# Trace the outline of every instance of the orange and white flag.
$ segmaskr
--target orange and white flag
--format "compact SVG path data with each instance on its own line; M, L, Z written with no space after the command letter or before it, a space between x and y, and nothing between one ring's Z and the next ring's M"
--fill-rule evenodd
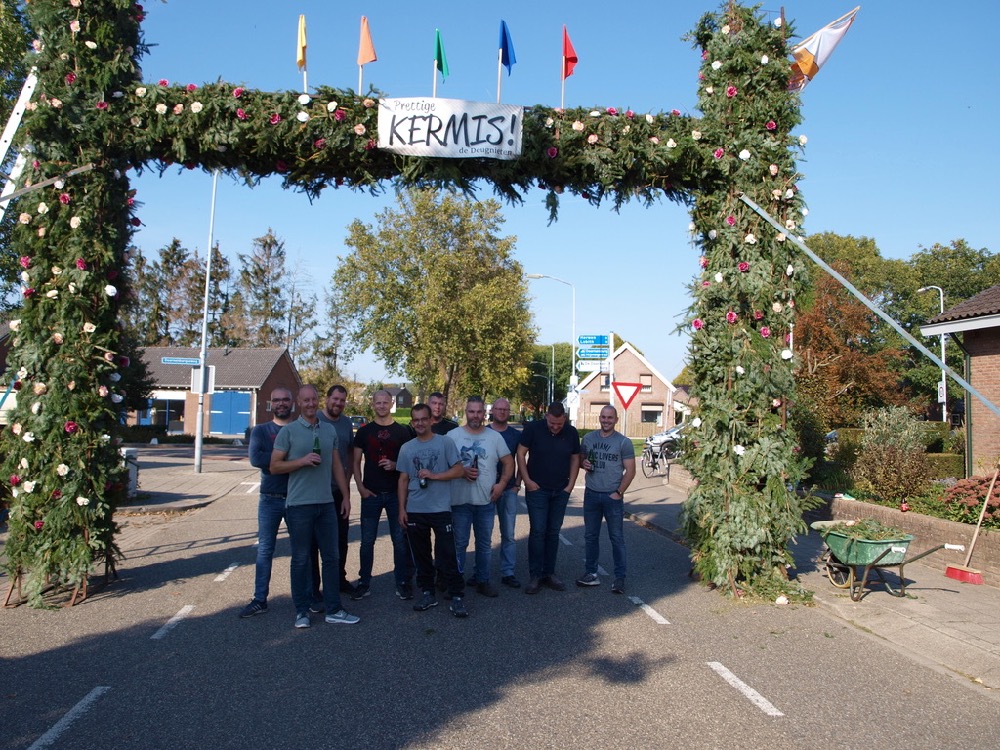
M792 65L792 75L789 85L790 90L801 90L812 80L829 58L833 51L850 28L861 6L858 7L808 37L791 50L794 61Z

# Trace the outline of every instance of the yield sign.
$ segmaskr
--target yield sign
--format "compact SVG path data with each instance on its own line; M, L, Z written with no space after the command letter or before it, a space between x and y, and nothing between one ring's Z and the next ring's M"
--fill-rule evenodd
M617 382L613 382L612 385L617 395L622 402L624 409L627 409L631 403L638 394L642 387L642 383Z

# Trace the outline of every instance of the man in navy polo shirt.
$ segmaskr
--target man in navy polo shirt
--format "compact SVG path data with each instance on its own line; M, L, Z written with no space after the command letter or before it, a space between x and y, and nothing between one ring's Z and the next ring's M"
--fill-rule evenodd
M553 402L548 408L544 419L525 425L517 453L518 470L525 489L525 497L529 519L529 538L528 551L530 581L524 592L537 595L543 584L556 591L565 591L565 585L555 574L556 559L560 542L559 537L568 501L574 487L580 466L580 441L578 431L567 423L567 415L561 402Z

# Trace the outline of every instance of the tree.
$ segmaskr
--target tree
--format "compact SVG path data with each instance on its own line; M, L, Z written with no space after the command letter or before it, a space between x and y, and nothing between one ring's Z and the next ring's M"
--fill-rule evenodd
M284 244L269 227L265 235L254 239L251 253L238 255L241 266L239 278L239 288L246 317L247 331L247 345L265 347L287 346L288 340L288 316L291 305L289 294L285 286L286 276Z
M530 359L527 364L527 377L521 384L517 392L522 403L530 405L535 414L541 413L550 401L550 377L551 379L551 399L557 401L562 401L566 396L572 365L572 346L567 342L552 344L535 344ZM555 362L554 373L552 368L553 353Z
M457 391L487 395L509 392L524 379L524 366L530 351L531 330L526 288L521 267L512 257L514 238L499 236L504 221L497 201L472 202L452 195L414 189L397 193L397 207L377 214L377 228L355 220L350 226L346 245L352 249L334 275L353 338L349 352L370 348L393 371L402 372L420 389L440 389L450 403Z

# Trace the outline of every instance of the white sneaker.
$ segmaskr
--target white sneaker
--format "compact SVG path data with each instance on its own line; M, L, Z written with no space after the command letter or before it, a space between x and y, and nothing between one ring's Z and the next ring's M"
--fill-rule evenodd
M294 627L298 629L304 629L312 627L308 613L301 613L297 615L294 623Z
M346 610L342 609L333 614L329 614L325 616L325 622L329 624L343 624L350 625L358 623L361 619L359 617L349 614Z

